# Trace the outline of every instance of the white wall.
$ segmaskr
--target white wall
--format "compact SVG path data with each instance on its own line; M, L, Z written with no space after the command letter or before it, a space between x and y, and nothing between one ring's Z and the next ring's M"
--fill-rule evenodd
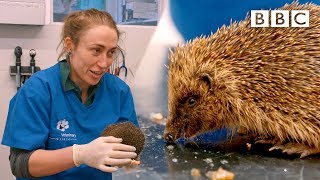
M29 65L30 58L29 53L29 49L35 49L37 53L36 58L36 65L43 69L48 67L56 63L57 55L56 49L59 42L61 24L48 25L42 26L18 25L12 25L0 24L0 100L0 139L2 139L3 132L7 115L9 101L16 92L15 79L9 75L9 66L15 65L14 47L21 46L23 50L23 54L21 58L22 62L22 65ZM120 30L124 31L125 35L123 38L122 45L126 51L126 64L129 69L131 69L134 74L140 61L143 58L145 50L150 40L155 29L155 27L141 26L119 26ZM9 148L2 145L0 145L0 177L5 180L14 179L14 177L11 173L9 166L8 156L9 154ZM128 77L127 82L130 84L132 80L132 76Z

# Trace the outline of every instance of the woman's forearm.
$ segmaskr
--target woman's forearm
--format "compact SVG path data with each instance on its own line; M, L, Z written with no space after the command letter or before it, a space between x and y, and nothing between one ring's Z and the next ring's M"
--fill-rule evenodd
M43 150L41 149L34 151L30 157L29 162L29 170L30 174L34 177L38 177L47 176L59 173L75 166L74 162L73 161L73 152L72 147L73 146L65 148L56 150Z

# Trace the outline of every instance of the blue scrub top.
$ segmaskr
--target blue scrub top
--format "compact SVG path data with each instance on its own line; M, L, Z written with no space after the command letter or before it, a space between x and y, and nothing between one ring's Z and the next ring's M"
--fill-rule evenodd
M35 73L19 90L10 102L6 125L2 141L2 144L11 147L29 150L41 149L52 150L59 149L77 144L85 144L99 137L104 128L109 125L117 122L129 120L138 126L137 119L132 96L129 86L116 76L109 74L105 74L102 78L95 95L94 101L89 107L82 104L73 91L64 91L62 86L59 65L58 63L51 68ZM63 172L51 176L40 178L43 179L87 179L112 179L111 173L106 173L86 165L82 165L79 167L75 167Z
M186 42L187 41L202 35L209 35L214 32L223 25L229 25L231 20L233 21L231 22L245 20L246 15L250 15L250 10L266 10L279 8L288 3L292 3L294 0L255 0L251 1L235 0L196 0L198 1L190 0L170 0L169 3L171 17L175 26ZM205 145L209 143L222 142L230 137L232 131L228 129L220 129L222 130L213 131L202 134L189 141L193 142L196 141L198 145ZM311 2L309 3L320 4L320 0L316 0L312 1L308 0L298 0L300 4ZM180 139L177 143L184 144L189 142L184 139Z

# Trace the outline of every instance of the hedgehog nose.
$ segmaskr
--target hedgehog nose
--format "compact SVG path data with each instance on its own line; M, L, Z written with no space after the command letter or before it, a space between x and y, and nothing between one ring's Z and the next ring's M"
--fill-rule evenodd
M172 134L170 133L165 133L164 135L164 139L169 143L174 143L174 139Z

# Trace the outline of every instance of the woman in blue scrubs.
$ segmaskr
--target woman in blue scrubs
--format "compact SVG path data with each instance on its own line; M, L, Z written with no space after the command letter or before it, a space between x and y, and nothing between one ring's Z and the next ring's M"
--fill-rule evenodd
M128 166L137 155L133 146L122 144L122 139L113 137L99 137L104 128L109 125L122 121L130 121L138 126L132 95L130 89L127 84L114 75L107 73L113 61L119 53L118 42L120 34L115 23L110 14L94 9L72 13L66 19L62 30L61 39L62 51L59 57L66 55L66 59L47 69L36 73L22 86L10 102L5 131L2 140L2 144L10 147L10 163L13 174L19 179L31 179L35 177L42 179L112 179L111 172L117 171L117 167Z

